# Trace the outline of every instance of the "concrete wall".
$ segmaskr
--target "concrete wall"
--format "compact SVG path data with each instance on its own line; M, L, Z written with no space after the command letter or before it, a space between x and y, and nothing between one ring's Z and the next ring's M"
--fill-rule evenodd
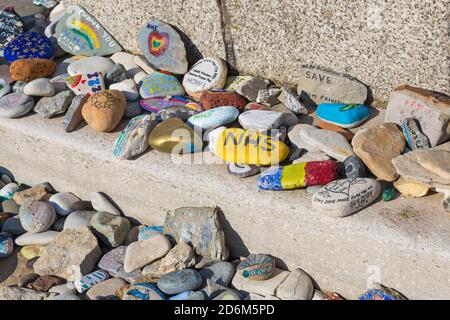
M101 23L108 29L127 50L140 53L135 40L139 28L149 19L161 19L179 28L192 42L190 49L194 57L213 54L225 58L241 72L265 77L277 82L295 85L302 64L314 63L350 74L371 87L378 106L383 106L393 88L405 83L447 93L450 93L450 0L349 0L345 1L321 0L172 0L168 2L149 0L68 0L70 4L77 3L82 5L98 18Z

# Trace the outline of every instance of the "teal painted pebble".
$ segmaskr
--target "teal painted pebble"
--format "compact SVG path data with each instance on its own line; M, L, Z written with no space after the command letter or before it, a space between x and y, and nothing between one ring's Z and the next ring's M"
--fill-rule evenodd
M19 191L19 186L15 183L10 183L1 188L0 191L0 197L5 199L7 200L12 198L15 193Z
M122 300L135 300L146 301L155 300L157 301L166 300L165 295L155 286L149 283L138 283L131 286L125 293Z
M74 282L76 288L79 293L84 293L95 285L109 279L109 273L103 270L98 270L81 278L75 281L75 284Z
M208 110L193 116L189 118L188 123L193 126L199 127L205 130L211 129L232 123L234 121L239 117L239 111L236 107L228 106L220 107Z
M140 229L138 235L138 241L148 240L149 239L155 236L163 233L164 226L148 226Z
M324 121L332 124L337 125L343 128L352 128L356 127L362 123L368 118L370 114L368 106L355 104L354 105L340 104L320 104L317 109L316 113L319 118Z
M169 75L161 73L155 72L141 80L140 85L140 94L143 99L147 99L160 97L175 96L184 96L185 92L182 86L175 76Z
M11 255L13 251L14 245L13 237L9 233L3 232L1 233L0 234L0 258L5 258Z
M274 258L268 255L260 254L251 254L243 261L239 264L237 270L241 274L243 278L250 280L262 281L271 278L274 272L276 267L276 263Z

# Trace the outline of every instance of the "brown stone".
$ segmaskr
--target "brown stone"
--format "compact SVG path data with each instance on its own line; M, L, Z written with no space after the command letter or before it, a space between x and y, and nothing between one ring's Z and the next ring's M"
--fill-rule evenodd
M208 91L203 92L200 98L200 102L205 110L213 109L214 108L224 106L233 106L237 108L242 111L244 110L248 102L248 100L244 97L235 92L217 91Z
M47 190L44 185L36 185L29 189L27 189L23 191L15 193L13 197L14 201L19 205L23 205L23 204L27 199L39 201L43 199L47 194Z
M346 129L330 123L325 122L319 119L315 119L314 124L315 125L320 128L326 130L333 131L339 133L345 137L349 142L351 142L355 134Z
M29 289L31 289L43 292L47 292L53 287L64 283L66 281L60 277L54 276L45 275L38 278L33 282L28 284L26 287Z
M122 92L115 90L106 90L95 94L91 97L89 99L83 107L82 112L83 117L88 124L97 132L109 132L116 128L122 119L126 109L126 100Z
M56 64L54 61L45 59L22 59L13 62L10 67L10 71L12 79L16 81L22 81L29 82L41 78L49 78L55 73L56 69Z
M380 179L391 182L397 179L398 175L392 163L393 159L401 155L405 147L406 143L403 133L395 123L385 123L374 127L359 131L355 136L352 142L354 151L372 172L376 176Z

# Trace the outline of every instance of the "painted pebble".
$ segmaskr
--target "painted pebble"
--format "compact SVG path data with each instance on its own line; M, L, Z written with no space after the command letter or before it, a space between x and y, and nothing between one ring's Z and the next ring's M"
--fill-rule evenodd
M354 128L358 126L362 123L369 117L370 113L368 107L364 105L352 104L320 104L316 111L317 116L323 121L336 125L343 128Z
M244 279L258 281L263 281L271 278L275 271L276 267L276 263L274 258L268 255L260 254L251 254L244 260L238 265L237 270L240 273Z
M4 48L4 47L18 36L23 33L24 29L24 25L19 15L17 14L12 6L9 6L0 11L0 48Z
M79 293L84 293L94 286L95 285L104 281L108 279L109 275L106 271L102 270L98 270L94 272L82 277L74 282L76 288Z
M193 126L198 127L204 130L210 129L225 125L231 123L237 119L239 115L239 111L237 108L230 106L224 106L222 107L214 108L195 115L188 119L188 123Z
M126 107L126 100L124 96L120 91L114 90L105 90L91 96L87 102L84 105L82 109L82 116L92 129L98 132L109 132L113 130L118 126L124 115Z
M183 88L177 79L177 78L171 75L155 72L144 78L140 83L140 88L139 93L143 99L147 99L160 97L175 96L183 96L185 93Z
M185 107L189 102L190 101L182 97L178 97L166 98L160 98L144 99L140 101L140 104L142 108L148 111L155 113L157 113L166 108L176 106Z
M2 197L6 199L12 199L12 198L17 191L18 193L19 187L16 183L10 183L1 188L0 191L0 197Z
M345 217L353 214L373 203L378 197L381 191L381 186L379 182L373 179L363 178L355 178L353 179L345 179L332 182L326 186L325 186L314 195L312 200L313 208L318 211L332 217Z
M141 228L140 229L138 235L138 241L142 241L147 240L158 235L161 235L163 232L164 227L162 226L146 226Z
M344 168L345 176L348 178L362 178L366 177L367 172L364 164L358 156L354 155L345 160L343 164Z
M326 161L320 161L294 164L289 166L272 168L262 173L258 180L258 188L261 190L269 190L276 191L296 189L299 188L319 185L323 186L339 178L339 168L336 162L331 160Z
M100 92L106 89L104 79L102 73L98 72L92 72L94 73L81 74L67 77L66 82L67 86L77 95L82 95L86 94L90 96L95 93Z
M413 118L408 118L403 120L401 124L402 129L407 142L410 149L414 151L414 150L430 148L431 146L427 136L423 134L419 127L418 121Z
M54 208L49 204L45 202L32 200L25 200L24 204L21 207L19 213L19 217L22 225L25 230L31 233L40 233L49 230L55 221L56 215Z
M13 237L9 233L3 232L1 233L0 234L0 258L5 258L11 255L14 249L14 242Z
M38 34L33 32L27 32L18 36L5 47L4 54L5 59L11 63L17 60L38 58L39 59L52 59L54 55L54 51L53 46L50 40L44 36Z
M245 178L257 175L261 172L261 170L259 166L251 165L241 165L232 163L228 165L228 172L233 175L241 178Z
M134 300L149 301L153 300L155 301L166 300L165 295L155 286L149 283L138 283L131 286L125 293L122 300Z
M402 294L398 292L393 289L384 287L380 285L375 288L370 289L364 293L364 294L359 297L359 300L382 300L386 301L393 300L407 300Z

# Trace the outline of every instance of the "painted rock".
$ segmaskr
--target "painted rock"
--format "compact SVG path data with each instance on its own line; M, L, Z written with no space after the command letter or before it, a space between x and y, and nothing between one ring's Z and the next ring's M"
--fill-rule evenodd
M278 100L282 102L284 106L286 106L288 109L296 114L308 114L308 108L301 102L299 97L293 92L285 88L283 88Z
M47 78L53 75L56 69L56 64L54 61L46 59L22 59L14 62L10 65L10 71L12 79L16 81L20 81L29 82L36 79L41 78Z
M17 118L27 114L33 109L34 105L34 100L30 97L24 94L20 93L12 93L1 98L0 99L0 117L5 118Z
M177 106L172 106L164 109L158 112L156 116L156 121L161 122L167 120L171 118L177 118L181 120L186 121L190 118L194 116L199 113L195 110L187 107Z
M338 126L321 120L317 118L314 121L314 125L322 129L336 132L344 136L347 140L347 141L351 142L354 137L354 133L348 130Z
M125 238L129 231L131 226L129 220L125 218L106 212L97 212L92 218L91 223L91 227L100 240L109 247L114 248L119 246L123 244Z
M238 118L239 114L239 110L232 106L224 106L208 110L201 113L195 115L189 118L188 123L193 126L198 127L204 130L215 128L221 126L226 125L233 122Z
M421 131L418 124L417 120L413 118L408 118L403 120L401 126L408 145L411 150L425 149L431 147L428 139Z
M127 272L131 272L144 267L159 259L163 257L171 250L171 246L170 242L166 236L160 234L147 240L139 241L131 243L128 247L126 253L124 263L124 270Z
M138 44L147 59L151 64L159 69L177 74L185 74L188 70L188 63L186 57L186 50L183 42L179 34L168 24L158 20L153 20L143 26L138 35Z
M260 173L261 171L260 167L253 165L241 165L232 163L228 165L228 172L233 175L241 178L245 178L249 177L254 176Z
M368 88L361 82L345 74L339 73L329 69L311 65L304 65L300 71L300 79L298 85L298 94L302 95L303 92L307 94L309 98L317 104L323 103L362 104L367 100L368 94Z
M201 137L196 134L192 128L179 119L175 118L171 118L159 124L151 133L148 140L151 147L156 150L161 152L178 154L183 153L193 153L202 150L203 144Z
M281 125L283 118L283 113L274 111L254 110L242 113L239 117L239 122L244 129L251 129L259 131L264 131L277 128Z
M69 90L59 93L52 97L45 97L39 100L35 107L34 106L34 111L39 114L44 118L50 118L65 113L70 105L72 101L75 96L74 93Z
M45 251L47 247L42 245L30 245L28 246L24 246L20 251L23 256L28 260L34 259L34 258L42 256Z
M51 81L47 78L40 78L42 79L37 79L30 82L24 87L23 92L24 94L29 96L46 97L50 97L55 95L55 89Z
M271 88L267 89L259 90L258 95L256 102L270 107L280 103L278 99L282 91L281 89L277 88Z
M18 36L23 33L24 29L24 25L19 15L14 11L13 7L7 7L0 11L0 48L6 48L4 47Z
M127 74L127 72L124 66L120 64L115 63L113 67L104 75L105 82L107 87L109 87L114 84L124 81L128 79ZM130 80L135 84L133 80L129 79Z
M63 125L66 132L71 132L75 130L80 123L84 122L84 119L82 115L82 109L84 105L89 99L89 95L85 94L81 94L74 97L70 106L69 107L67 112L64 118Z
M258 188L261 190L274 190L272 191L288 190L311 186L321 185L325 185L339 178L339 167L335 161L330 160L328 161L321 161L295 164L283 167L278 167L272 168L262 173L258 180Z
M165 295L155 286L149 283L138 283L131 286L125 293L122 300L131 300L152 301L150 300L157 301L166 300Z
M84 105L82 111L83 118L96 132L109 132L115 129L123 117L126 107L126 100L124 96L120 91L112 90L106 90L92 95Z
M148 111L155 113L157 113L166 108L178 106L183 107L185 107L189 102L190 101L182 97L174 97L170 98L166 97L167 98L160 98L144 99L140 101L140 104L142 108Z
M71 90L77 95L82 95L86 94L90 96L95 93L100 92L106 89L104 79L102 74L98 72L93 72L95 73L81 74L67 77L66 79L67 87Z
M261 134L257 132L234 128L223 130L220 134L215 143L215 153L218 157L227 162L232 163L255 165L267 165L276 164L286 159L290 150L282 141L275 141L269 136Z
M96 212L97 211L91 211L77 210L68 215L66 219L65 220L63 230L70 229L76 229L81 226L85 226L90 227L91 222L92 218Z
M196 99L200 99L200 97L204 91L214 89L221 89L225 86L228 69L224 61L219 58L206 58L198 61L183 78L183 86L188 94ZM231 104L223 104L227 106Z
M139 229L138 237L138 241L148 240L149 239L158 235L162 234L163 232L164 227L162 226L146 226Z
M185 94L184 90L177 78L171 75L155 72L146 77L141 81L139 90L140 94L143 99L147 99L160 97L175 96L181 96Z
M54 208L46 202L31 200L25 200L24 204L20 207L19 217L22 225L25 230L32 233L40 233L49 230L52 225L55 221L56 215Z
M175 295L183 292L190 291L194 291L199 288L202 284L202 278L198 271L191 269L185 269L183 270L175 271L161 276L157 283L158 288L164 293L170 295Z
M275 271L276 265L275 259L269 255L259 254L251 254L237 266L237 271L244 279L258 281L263 281L271 278Z
M316 111L317 116L322 120L329 123L339 126L343 128L354 128L358 126L362 123L369 117L370 113L368 107L364 105L348 104L320 104Z
M310 276L304 271L300 269L294 269L286 279L277 289L277 297L283 300L312 300L314 293L314 287L313 282Z
M2 197L6 199L12 199L15 193L18 192L19 188L19 186L15 183L9 183L0 189L0 197Z
M445 94L405 85L399 87L391 94L386 113L385 122L393 122L399 125L407 118L415 118L420 125L421 130L429 140L432 147L436 146L448 140L450 136L450 128L449 124L450 116L450 97Z
M113 277L124 279L128 282L132 283L143 276L140 269L128 273L124 269L124 264L127 246L120 246L110 251L102 257L98 265L102 269L106 271Z
M72 5L67 8L57 24L55 37L57 38L59 46L65 51L73 55L96 56L105 56L113 54L122 50L120 45L114 39L100 24L96 19L80 6L76 5Z
M234 106L240 110L244 110L248 102L246 98L234 92L230 92L217 90L207 90L202 93L200 98L200 102L204 109L207 110L223 106Z
M370 289L363 294L359 297L359 300L382 300L386 301L393 300L407 300L402 294L398 292L393 289L385 287L380 285L376 288Z
M404 136L401 130L393 123L385 123L378 126L367 129L361 130L356 134L352 142L355 154L361 159L374 175L383 180L391 182L397 179L398 175L391 161L402 154L406 144Z
M13 237L9 233L3 232L1 233L0 234L0 258L5 258L9 256L13 253L14 247L14 242Z
M362 178L366 177L367 174L366 169L364 164L358 156L354 155L345 160L343 164L344 165L344 169L345 175L347 178Z
M120 134L117 139L115 143L113 152L113 156L120 159L130 159L139 155L145 152L149 147L148 140L151 130L156 126L156 122L153 119L151 115L143 115L131 119L127 126Z
M257 78L250 76L233 76L227 78L226 84L225 86L227 91L234 91L248 99L250 101L256 101L259 91L263 89L267 89L267 84L265 80Z
M74 282L76 288L79 293L84 293L94 286L95 285L104 281L108 279L109 275L106 271L102 270L98 270L94 272L82 277Z
M382 198L384 202L388 202L394 200L395 196L396 196L396 192L394 188L389 186L390 187L385 188L384 192L383 190Z
M71 193L65 192L61 192L63 193L58 193L51 196L48 201L51 206L55 209L56 213L62 216L67 216L71 213L75 211L81 200L76 196Z
M332 182L321 189L313 196L312 203L314 209L327 215L333 217L345 217L353 214L368 206L377 199L381 191L381 186L379 182L373 179L361 178L356 178L352 179L345 179Z
M92 74L98 72L104 75L114 69L114 63L110 59L97 56L92 57L84 58L74 60L68 65L67 72L70 76L74 76L82 74Z
M26 59L52 59L54 55L54 51L53 46L50 40L44 36L38 34L33 32L27 32L22 34L17 37L6 46L4 50L4 58L11 63L17 60Z
M139 93L136 86L135 82L131 79L127 79L117 83L111 84L109 88L112 90L116 90L121 91L124 95L127 101L135 101L139 99Z

